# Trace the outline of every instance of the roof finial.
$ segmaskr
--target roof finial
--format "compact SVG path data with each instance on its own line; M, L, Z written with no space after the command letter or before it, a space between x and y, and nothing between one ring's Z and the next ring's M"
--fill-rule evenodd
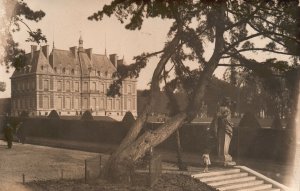
M105 34L105 55L107 55L106 44L106 31Z
M82 34L80 30L80 33L79 44L83 44Z
M79 49L77 50L82 51L83 51L83 41L81 31L80 32L79 45Z
M54 40L54 26L53 29L53 48L52 49L56 48L55 47Z

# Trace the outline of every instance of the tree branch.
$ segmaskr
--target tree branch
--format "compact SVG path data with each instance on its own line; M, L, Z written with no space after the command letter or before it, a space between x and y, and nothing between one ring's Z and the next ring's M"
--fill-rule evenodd
M225 30L226 31L231 29L242 24L243 23L245 23L255 16L255 15L260 9L263 5L265 3L261 3L252 13L248 13L250 14L249 17L242 19L239 21L231 25L226 27ZM235 13L231 10L229 9L227 9L225 10L232 14L237 14Z
M226 54L229 50L240 44L241 42L257 37L262 35L265 33L260 32L259 33L253 34L244 38L241 39L231 44L224 49L222 54Z
M251 26L254 30L261 32L260 33L266 34L270 34L273 35L278 36L289 39L293 41L295 41L300 44L299 40L295 38L288 36L287 36L283 34L278 33L269 31L263 31L265 30L260 31L260 29L256 28L252 23L248 22L247 25L248 23L250 27Z
M239 53L249 51L262 51L274 53L279 54L288 55L292 56L291 55L290 53L282 52L274 50L263 48L251 48L249 49L241 49L236 51Z

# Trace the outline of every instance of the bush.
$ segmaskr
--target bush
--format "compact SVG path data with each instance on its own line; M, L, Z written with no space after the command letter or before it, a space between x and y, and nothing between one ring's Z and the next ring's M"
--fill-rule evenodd
M60 117L56 110L52 110L48 116L49 119L60 119Z
M81 118L81 120L86 120L87 121L94 120L94 119L90 111L89 112L88 110L84 112Z
M135 119L132 113L128 111L128 113L127 111L122 120L122 122L123 126L127 128L131 127L135 121Z

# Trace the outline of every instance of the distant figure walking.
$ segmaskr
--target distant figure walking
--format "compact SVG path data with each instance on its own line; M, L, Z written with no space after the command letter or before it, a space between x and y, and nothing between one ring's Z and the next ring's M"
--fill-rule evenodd
M231 102L229 98L225 97L222 101L217 113L212 123L214 131L216 135L218 144L218 155L219 159L223 161L225 166L231 165L235 165L235 162L232 161L232 158L229 153L229 148L233 133L233 124L231 121L231 115L230 106Z
M18 142L24 144L25 142L25 137L23 123L24 122L20 122L16 127L16 135L18 139Z

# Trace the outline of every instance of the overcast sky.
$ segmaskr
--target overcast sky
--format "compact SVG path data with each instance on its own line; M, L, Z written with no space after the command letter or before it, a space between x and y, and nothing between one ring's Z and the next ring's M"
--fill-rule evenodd
M34 10L42 10L47 14L39 23L31 22L27 22L33 29L37 28L41 28L43 33L46 35L51 51L53 42L55 43L55 48L67 50L73 46L78 46L78 40L81 32L83 38L84 48L93 48L93 53L104 54L106 44L107 54L117 53L121 59L124 56L127 63L131 63L133 57L144 52L149 52L161 50L166 40L166 34L171 24L171 20L151 19L145 20L142 29L138 31L132 31L126 30L122 24L114 17L109 18L105 17L104 20L96 22L86 18L102 8L104 4L108 4L111 0L91 0L87 1L77 0L23 0ZM149 88L148 84L151 78L152 72L158 61L158 57L150 60L149 65L142 71L138 80L138 89L142 89ZM0 97L10 97L10 82L9 78L12 72L5 74L5 68L1 65L0 72L0 80L6 82L7 88L6 92L0 92ZM21 48L25 49L28 54L31 43L25 42L28 35L24 30L15 34L15 40L20 43ZM215 73L219 78L223 75L224 68L218 68ZM207 56L212 52L211 48L207 44L206 51L209 50ZM196 68L198 63L192 63ZM22 24L21 28L26 29Z
M98 10L102 8L104 4L107 4L111 1L103 0L91 0L87 1L77 0L53 0L49 1L33 0L25 0L32 9L37 10L42 10L47 14L39 23L31 22L27 23L33 28L41 28L43 32L46 36L52 51L53 40L56 48L68 50L72 46L78 46L78 40L81 32L84 43L84 48L93 48L94 53L104 54L106 41L107 54L117 53L121 59L123 55L127 63L131 63L133 56L137 55L143 52L147 52L161 50L166 39L166 33L171 22L167 20L162 21L158 19L154 20L146 21L144 27L139 31L131 31L125 30L123 25L115 18L106 18L102 21L99 22L87 20L87 17ZM139 79L138 86L139 89L146 89L154 67L157 60L153 59L150 66L143 70ZM27 33L23 31L15 34L16 41L20 42L20 46L28 52L29 52L31 43L26 43ZM6 81L7 85L7 92L1 93L0 97L10 97L10 79L11 73L7 74L5 73L5 69L2 65L1 70L1 81Z

